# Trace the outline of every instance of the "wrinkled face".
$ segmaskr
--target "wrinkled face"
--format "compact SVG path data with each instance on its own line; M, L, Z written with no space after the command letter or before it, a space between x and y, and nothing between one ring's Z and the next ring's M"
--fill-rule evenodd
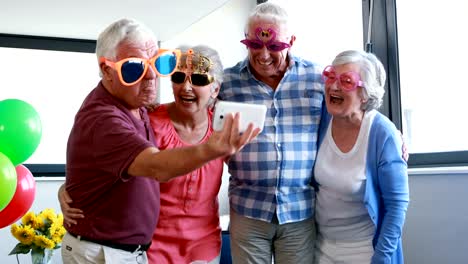
M187 113L194 114L198 112L205 112L210 103L210 99L216 99L219 89L218 84L215 82L208 84L204 86L198 86L190 83L188 76L183 83L176 83L172 82L173 94L174 94L175 104L178 110L182 112ZM188 70L183 71L187 76L193 73ZM213 86L217 89L212 88Z
M288 47L280 51L275 51L269 50L265 45L260 49L248 48L249 61L251 68L254 72L254 74L259 80L263 81L263 80L277 76L283 76L288 66L287 57ZM292 46L294 39L290 36L286 35L286 29L274 24L270 21L260 19L256 19L250 23L246 37L246 39L254 41L262 40L265 44L273 42L281 42L286 43Z
M362 91L363 87L359 87L356 89L349 91L344 90L341 83L338 80L332 83L326 81L325 83L326 103L328 112L333 116L337 118L347 118L357 114L362 114L363 112L361 108L363 101ZM345 73L352 72L360 73L360 68L358 64L348 63L350 64L338 65L334 66L337 77L338 76Z
M204 114L211 101L210 99L216 99L219 89L217 82L214 82L213 78L210 74L210 70L212 66L211 62L208 58L196 53L188 55L186 54L182 56L178 68L171 77L172 85L176 108L180 111L189 114L202 113Z
M135 84L130 86L126 86L121 83L117 71L111 67L102 64L100 64L104 77L109 85L108 88L112 94L131 109L135 109L154 103L156 96L156 91L158 83L157 80L158 78L152 67L149 67L142 80ZM115 62L130 57L135 57L145 59L149 59L156 55L158 50L157 44L152 40L147 40L149 41L139 43L121 42L117 48L116 57Z

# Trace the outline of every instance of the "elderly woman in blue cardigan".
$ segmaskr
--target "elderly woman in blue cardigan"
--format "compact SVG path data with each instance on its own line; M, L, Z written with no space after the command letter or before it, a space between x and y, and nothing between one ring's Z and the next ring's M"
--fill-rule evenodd
M324 69L323 74L326 104L330 119L323 128L319 137L319 149L314 170L314 181L318 190L316 198L316 218L318 233L315 254L315 262L320 264L333 263L362 264L403 263L401 236L409 200L407 164L402 154L402 140L399 132L391 121L376 110L380 107L384 93L384 87L386 76L382 63L372 54L360 51L346 51L337 55L332 64Z

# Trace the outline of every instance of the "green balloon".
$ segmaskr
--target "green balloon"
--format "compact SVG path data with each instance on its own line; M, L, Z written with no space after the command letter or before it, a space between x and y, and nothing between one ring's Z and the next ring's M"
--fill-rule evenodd
M34 152L38 146L42 135L42 128L39 116L35 109L27 103L18 99L7 99L0 102L0 151L9 158L13 165L17 166L27 160Z
M0 211L2 211L10 202L14 195L16 191L17 185L17 176L16 172L15 167L9 159L4 154L0 153Z

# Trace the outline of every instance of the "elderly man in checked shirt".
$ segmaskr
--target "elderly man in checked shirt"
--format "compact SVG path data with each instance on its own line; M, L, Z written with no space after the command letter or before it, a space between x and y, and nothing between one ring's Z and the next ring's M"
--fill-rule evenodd
M220 100L265 104L268 108L264 131L240 152L230 157L228 167L231 175L229 185L231 248L234 263L271 263L273 256L275 264L290 263L312 263L316 233L314 218L315 191L310 185L312 172L317 152L317 139L320 123L326 116L323 85L321 78L321 68L315 64L292 55L290 49L296 38L289 31L286 12L277 5L267 2L257 6L249 17L245 32L245 39L241 41L248 48L248 58L231 68L226 69L223 83L219 96Z

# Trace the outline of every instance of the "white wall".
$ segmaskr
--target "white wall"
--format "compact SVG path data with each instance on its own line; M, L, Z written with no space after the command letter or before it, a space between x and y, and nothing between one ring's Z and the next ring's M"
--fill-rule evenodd
M412 264L468 264L468 174L466 168L464 173L452 175L444 173L431 175L425 174L412 176L409 178L410 196L410 202L403 234L403 245L404 249L405 263Z

